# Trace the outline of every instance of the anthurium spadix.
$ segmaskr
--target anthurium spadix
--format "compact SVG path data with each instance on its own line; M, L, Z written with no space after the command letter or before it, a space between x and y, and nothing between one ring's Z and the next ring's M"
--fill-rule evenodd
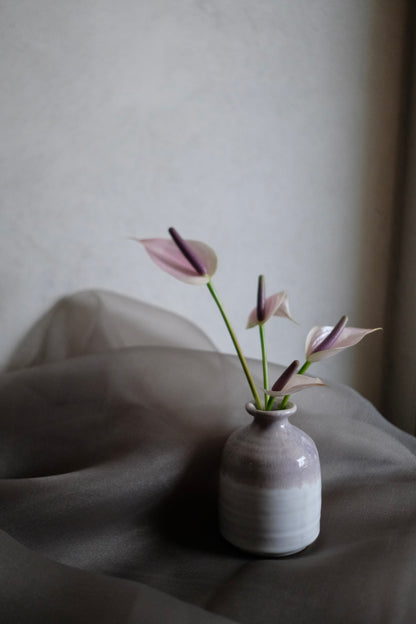
M347 348L355 345L359 342L368 334L381 329L382 328L365 329L361 328L347 327L348 317L344 315L335 326L329 326L315 327L311 329L307 336L305 346L305 353L307 362L311 363L326 359L334 355Z
M163 270L177 279L190 284L201 285L207 284L216 271L217 267L217 258L215 253L209 246L202 242L191 240L183 240L173 227L169 229L172 239L153 238L147 239L134 239L142 243L152 260Z

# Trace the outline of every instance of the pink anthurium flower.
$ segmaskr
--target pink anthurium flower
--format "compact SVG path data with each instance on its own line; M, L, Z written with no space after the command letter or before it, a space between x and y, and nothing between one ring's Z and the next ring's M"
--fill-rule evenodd
M383 328L366 329L350 327L346 327L348 320L348 316L343 316L335 326L331 326L315 327L310 330L306 339L305 350L307 362L312 363L328 358L343 350L356 344L362 340L366 335Z
M179 280L190 284L201 285L207 284L216 271L217 265L217 258L215 253L209 246L202 242L191 240L185 240L178 234L174 228L169 228L169 232L172 236L172 240L168 239L154 238L148 239L133 239L143 244L151 259L163 270Z
M217 258L215 252L204 243L198 241L184 240L174 228L170 227L168 231L173 240L159 239L134 239L144 245L152 260L163 270L178 279L187 283L200 285L205 284L210 292L222 316L253 395L254 401L257 407L261 408L261 401L256 387L245 358L233 329L217 293L211 281L217 267Z
M263 276L259 276L258 289L257 307L253 309L249 316L246 328L251 328L257 325L263 324L273 316L285 317L293 320L290 314L289 308L288 297L286 291L281 291L265 299L264 280Z
M296 374L296 371L299 366L299 361L295 360L285 370L272 387L271 390L265 390L266 394L272 397L283 397L285 396L313 386L319 386L326 385L319 378L315 378L304 375Z

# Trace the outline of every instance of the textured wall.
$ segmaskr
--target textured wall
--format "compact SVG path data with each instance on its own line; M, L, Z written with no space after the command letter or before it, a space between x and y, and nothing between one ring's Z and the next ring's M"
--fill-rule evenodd
M141 248L128 240L129 236L164 236L169 225L175 225L185 237L202 239L214 247L221 259L216 282L247 355L258 355L257 333L244 330L246 318L254 304L257 274L265 273L269 291L288 289L293 313L301 327L276 319L268 327L270 359L284 363L302 355L304 337L311 325L335 323L344 311L354 326L378 326L384 321L398 127L404 2L384 0L182 0L172 1L103 0L1 0L1 166L0 317L2 329L1 354L5 361L21 335L60 296L77 290L96 287L115 290L176 311L199 323L223 351L233 350L207 292L175 281L152 265ZM354 350L313 369L315 373L352 384L372 400L378 399L383 335L374 334Z

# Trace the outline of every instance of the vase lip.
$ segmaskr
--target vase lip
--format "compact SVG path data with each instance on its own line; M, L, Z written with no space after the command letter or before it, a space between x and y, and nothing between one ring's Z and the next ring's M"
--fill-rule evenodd
M295 414L297 409L297 405L293 402L289 401L286 408L282 409L270 410L259 410L251 400L245 406L248 413L253 416L261 416L275 418L286 418Z

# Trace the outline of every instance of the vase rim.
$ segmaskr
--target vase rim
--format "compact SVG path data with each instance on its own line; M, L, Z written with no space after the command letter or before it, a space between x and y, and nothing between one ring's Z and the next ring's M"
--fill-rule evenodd
M248 413L253 416L260 416L278 418L285 418L294 415L297 409L297 405L293 402L289 401L286 408L282 409L268 410L259 410L251 400L245 406Z

